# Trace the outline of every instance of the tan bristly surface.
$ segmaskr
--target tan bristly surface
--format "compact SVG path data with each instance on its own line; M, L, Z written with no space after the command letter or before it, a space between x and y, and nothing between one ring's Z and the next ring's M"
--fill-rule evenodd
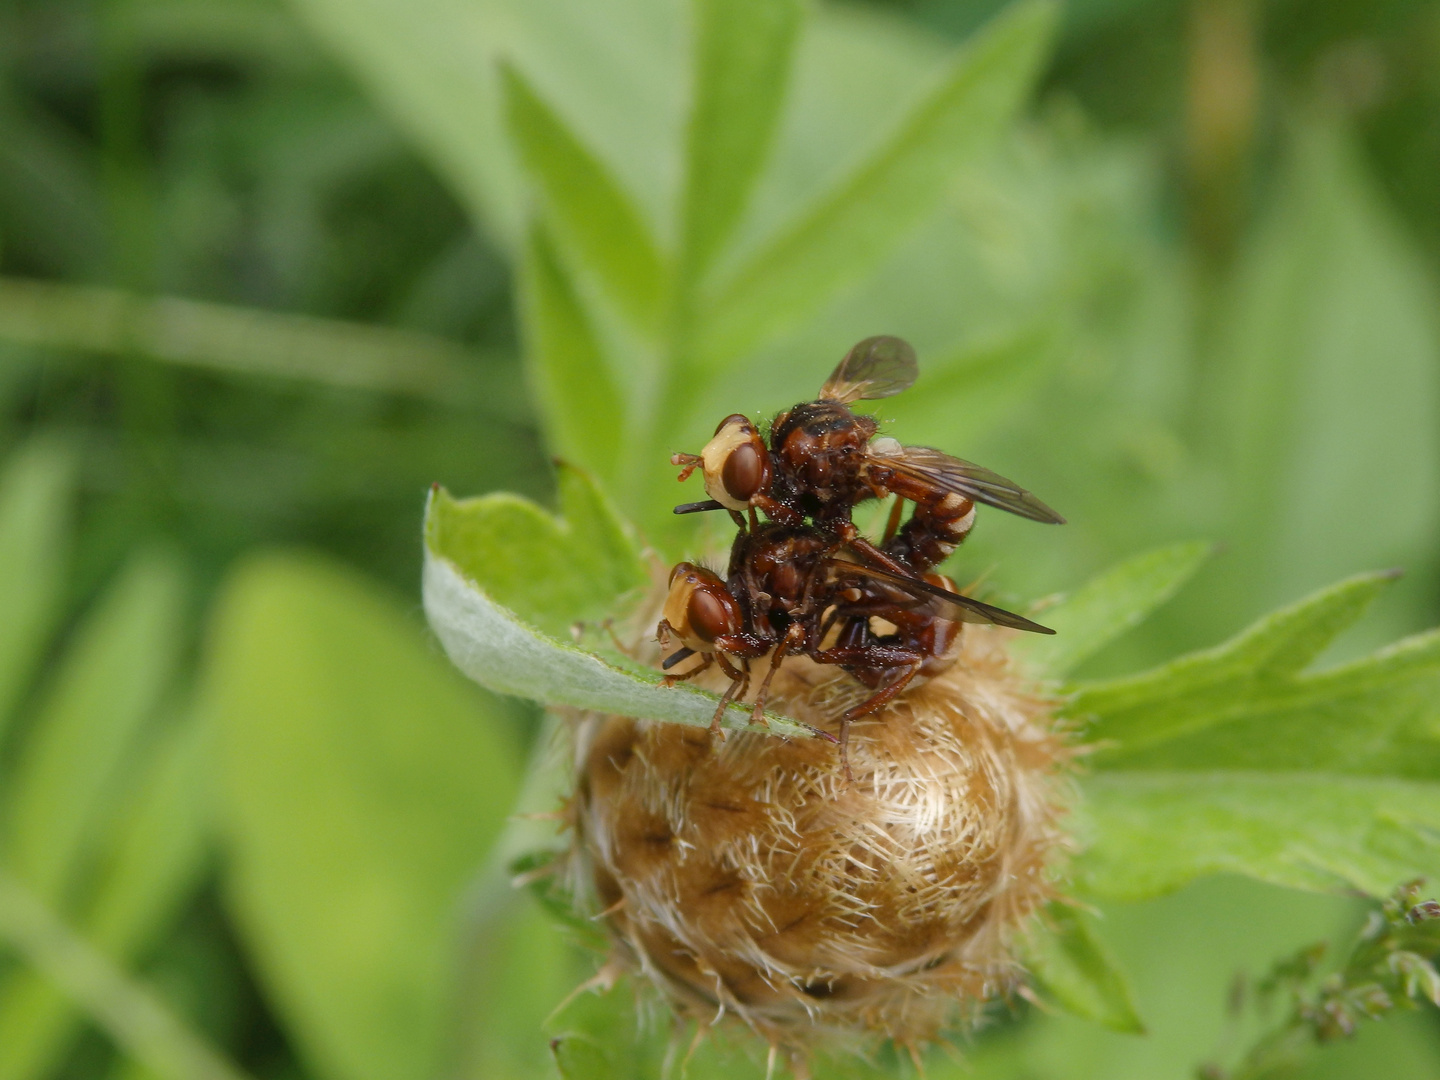
M956 666L851 727L850 756L854 780L847 783L834 744L740 733L722 743L695 729L610 716L584 716L577 723L576 885L612 932L618 959L652 980L680 1014L707 1024L726 1014L740 1017L773 1043L791 1050L846 1036L880 1035L912 1047L973 1018L979 1003L1013 987L1020 975L1009 944L1030 915L1054 894L1055 865L1066 844L1059 823L1065 799L1068 752L1051 719L1052 703L1032 691L1005 657L1006 631L967 626ZM834 732L839 714L869 693L848 675L802 658L788 659L775 680L771 701L778 711Z

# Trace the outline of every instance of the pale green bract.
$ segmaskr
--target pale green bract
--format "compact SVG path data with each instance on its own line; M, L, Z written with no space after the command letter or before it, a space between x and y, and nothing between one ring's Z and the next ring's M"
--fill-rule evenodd
M662 686L663 674L630 664L617 651L609 660L561 639L556 632L556 605L570 601L570 616L604 617L606 603L621 604L627 589L643 588L646 578L638 550L626 547L628 534L590 480L576 470L562 467L562 520L557 520L529 501L508 494L456 501L441 489L433 492L427 508L424 595L426 615L449 656L462 671L488 689L557 705L592 709L648 719L708 727L718 704L717 696L685 685ZM810 729L768 712L769 732L784 736L810 736ZM733 730L749 728L749 705L732 705L723 726ZM578 563L587 572L568 576L569 586L557 586ZM496 596L510 598L512 607L500 602Z

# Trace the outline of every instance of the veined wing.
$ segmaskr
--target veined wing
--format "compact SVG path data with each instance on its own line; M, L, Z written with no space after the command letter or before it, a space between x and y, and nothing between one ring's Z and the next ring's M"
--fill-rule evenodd
M878 399L895 395L910 387L918 376L918 365L914 349L902 339L887 334L864 339L849 350L820 391L820 399L847 404L863 399Z
M921 446L906 446L889 437L871 442L868 454L870 460L940 491L959 495L1038 522L1063 525L1065 519L1029 492L1010 480L984 467L951 456L933 448Z
M903 576L871 566L845 561L837 561L832 564L842 576L858 576L880 581L908 592L912 595L939 602L940 609L937 613L946 617L969 623L991 624L1036 633L1053 635L1055 631L1015 613L947 590L922 579Z

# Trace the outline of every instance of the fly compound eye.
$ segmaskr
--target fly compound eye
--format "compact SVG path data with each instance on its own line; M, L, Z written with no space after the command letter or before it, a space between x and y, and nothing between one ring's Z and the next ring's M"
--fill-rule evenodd
M726 418L701 453L706 493L729 510L742 511L748 507L750 497L764 489L769 479L768 455L763 442L753 424L743 415L735 414ZM738 451L741 456L731 464Z
M738 613L733 600L722 587L701 583L691 593L687 607L688 620L691 632L697 638L709 644L722 635L735 633L739 628Z
M749 440L738 445L727 456L721 471L721 479L726 492L735 499L745 503L768 487L770 470L768 455L758 435L753 435Z

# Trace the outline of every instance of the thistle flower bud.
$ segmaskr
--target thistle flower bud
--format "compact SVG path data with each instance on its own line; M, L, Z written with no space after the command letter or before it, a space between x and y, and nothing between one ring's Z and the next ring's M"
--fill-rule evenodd
M973 1022L982 1002L1015 988L1022 975L1011 943L1032 914L1055 894L1055 864L1067 845L1061 828L1069 752L1053 721L1053 703L1036 694L1006 657L1007 630L967 626L956 665L852 726L849 753L854 779L846 782L835 745L818 739L790 741L745 732L718 743L703 730L616 716L587 716L578 727L578 784L573 809L578 877L610 932L618 962L651 981L679 1014L707 1025L726 1015L738 1016L776 1047L802 1055L815 1043L887 1037L913 1050L949 1027ZM865 692L842 672L788 657L773 683L771 702L777 711L835 733L841 713Z

